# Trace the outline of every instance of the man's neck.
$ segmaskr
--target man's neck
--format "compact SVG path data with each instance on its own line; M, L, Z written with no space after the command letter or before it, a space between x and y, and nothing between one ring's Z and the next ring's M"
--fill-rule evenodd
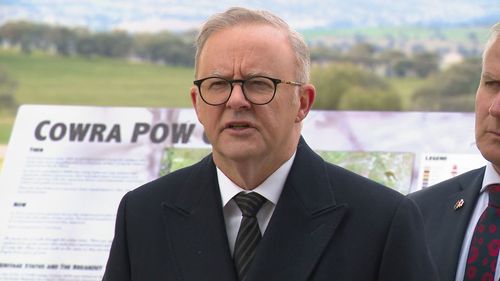
M269 159L265 157L257 159L256 158L246 159L229 159L222 157L215 152L213 154L214 161L218 168L232 181L240 187L246 190L252 190L258 186L263 182L278 169L294 154L295 150L294 150L279 159ZM268 156L271 158L275 156Z

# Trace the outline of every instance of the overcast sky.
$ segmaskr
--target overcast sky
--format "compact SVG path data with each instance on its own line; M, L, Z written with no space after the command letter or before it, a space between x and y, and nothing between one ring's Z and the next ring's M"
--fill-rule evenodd
M286 20L295 28L300 29L315 27L352 25L357 26L399 25L414 24L428 24L438 22L450 24L483 21L494 23L500 19L500 5L498 0L405 0L399 1L389 0L318 0L314 1L296 0L269 0L265 1L249 0L245 1L207 0L105 0L0 0L0 25L10 20L25 20L70 26L81 26L96 30L124 29L130 31L149 31L153 32L164 29L180 31L198 27L210 14L222 11L231 6L242 6L270 10Z

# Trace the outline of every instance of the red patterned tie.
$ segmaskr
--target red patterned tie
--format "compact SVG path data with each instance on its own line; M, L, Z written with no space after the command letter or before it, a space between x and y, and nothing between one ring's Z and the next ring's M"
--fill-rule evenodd
M487 187L489 195L489 202L487 207L481 216L475 228L469 251L465 272L464 281L475 280L485 281L494 280L495 271L500 247L500 184L496 184Z

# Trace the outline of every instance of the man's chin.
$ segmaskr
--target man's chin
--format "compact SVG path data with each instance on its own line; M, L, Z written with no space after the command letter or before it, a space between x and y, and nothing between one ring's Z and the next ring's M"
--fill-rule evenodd
M480 145L478 146L481 153L486 160L492 163L499 174L500 174L500 146L497 144L491 144L487 145Z
M225 147L221 152L221 156L222 155L227 159L234 161L243 161L248 160L255 157L256 155L257 154L247 149L240 147L232 147L234 148L229 147Z

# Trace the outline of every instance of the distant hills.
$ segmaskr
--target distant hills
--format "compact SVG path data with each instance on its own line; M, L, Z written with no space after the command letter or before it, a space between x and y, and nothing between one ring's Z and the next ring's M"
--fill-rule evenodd
M244 6L253 8L270 10L285 19L294 27L301 30L307 30L319 28L381 27L394 26L413 26L433 28L442 27L455 27L490 26L494 23L500 21L500 6L497 0L439 0L413 0L399 1L377 0L321 0L311 1L289 0L285 1L279 0L216 1L200 0L196 1L176 0L146 0L98 1L76 1L56 0L48 1L26 0L21 1L5 0L0 4L0 25L12 20L23 20L69 26L79 26L98 31L119 29L134 32L146 31L155 32L160 30L183 31L196 28L211 14L222 11L231 6Z

